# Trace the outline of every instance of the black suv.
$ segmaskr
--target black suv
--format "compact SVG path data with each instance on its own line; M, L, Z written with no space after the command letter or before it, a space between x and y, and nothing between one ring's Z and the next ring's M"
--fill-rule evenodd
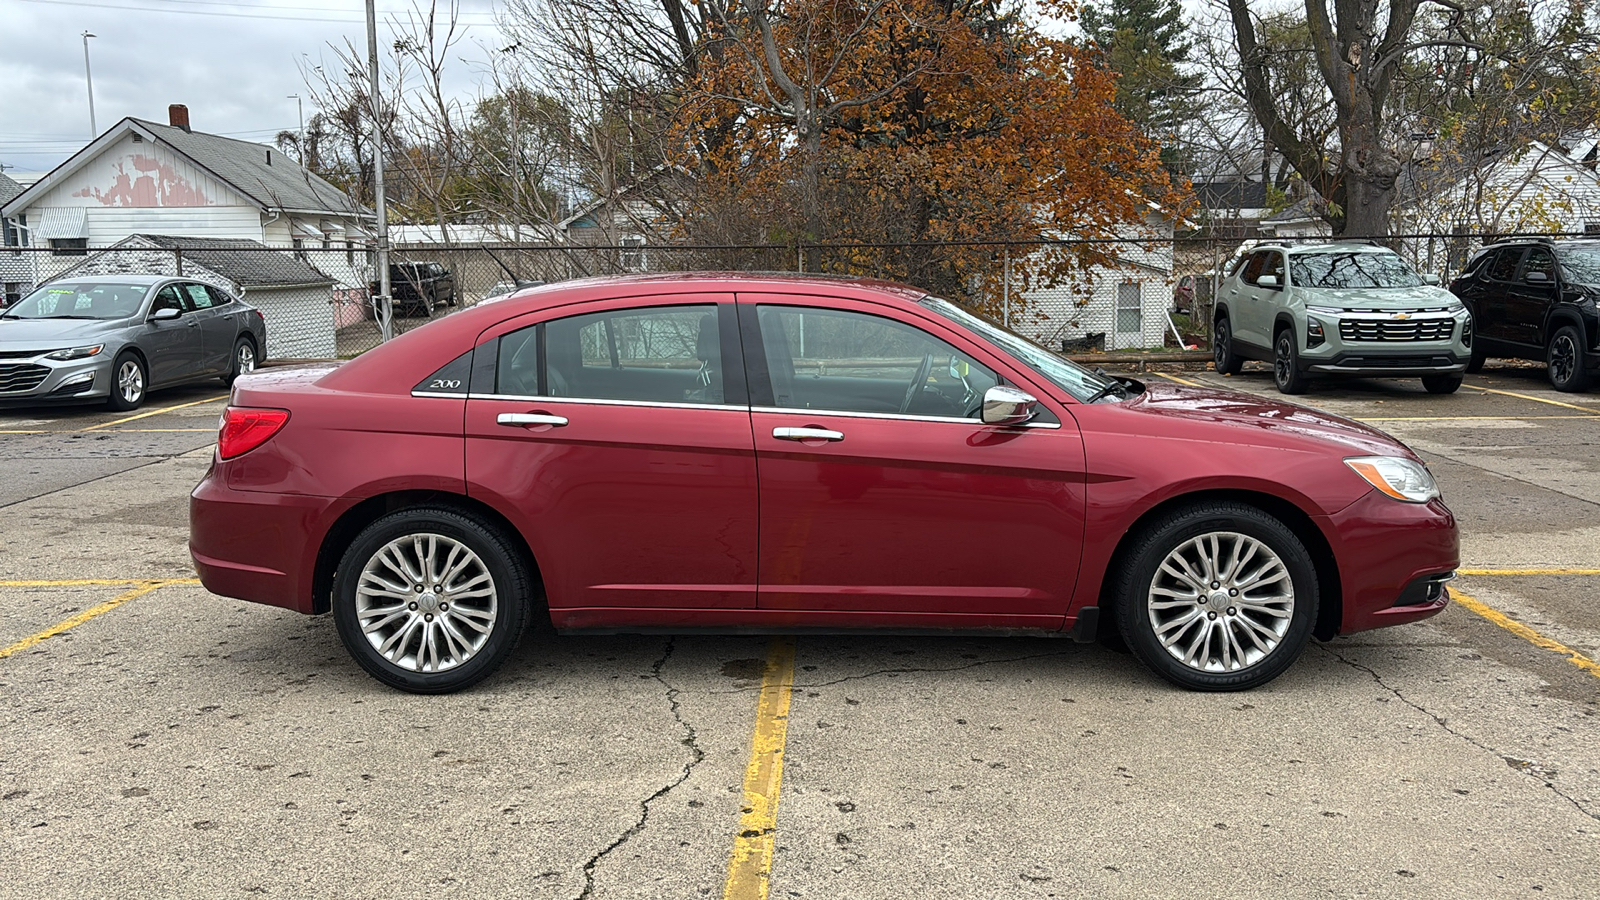
M1473 317L1475 336L1468 372L1479 370L1486 355L1545 361L1552 386L1561 391L1584 391L1600 374L1600 240L1551 240L1529 239L1501 242L1479 250L1449 287L1464 303Z
M437 307L457 305L457 297L454 273L437 263L425 262L402 262L389 264L392 304L397 311L414 311L430 317ZM375 280L370 287L375 296L379 291L380 285Z

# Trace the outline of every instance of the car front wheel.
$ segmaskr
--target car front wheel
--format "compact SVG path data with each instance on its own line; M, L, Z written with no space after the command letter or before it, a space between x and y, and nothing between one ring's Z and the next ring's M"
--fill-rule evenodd
M112 368L112 380L107 407L113 411L130 411L138 408L144 402L147 388L147 374L143 363L137 355L131 352L125 351L117 356Z
M1305 647L1317 616L1318 588L1312 559L1297 536L1280 521L1255 507L1226 503L1212 503L1173 512L1144 531L1128 557L1130 564L1121 574L1116 591L1116 619L1123 638L1133 653L1159 676L1178 686L1196 691L1229 691L1250 689L1271 681L1289 667Z
M1562 392L1580 392L1586 390L1589 382L1582 334L1575 325L1563 325L1551 336L1547 350L1548 377L1553 387Z
M1308 378L1299 368L1294 332L1286 328L1279 332L1275 342L1274 359L1274 378L1277 389L1284 394L1300 394L1306 391L1308 384Z
M1423 376L1421 380L1426 391L1432 394L1450 394L1456 392L1464 381L1461 375L1430 375Z
M1214 368L1219 374L1228 375L1236 374L1242 369L1243 359L1234 352L1231 333L1231 325L1227 317L1221 317L1216 320L1213 337Z
M365 670L379 681L404 691L432 694L452 692L471 686L496 671L511 654L524 629L533 584L526 565L504 537L475 518L448 509L418 508L387 514L364 529L346 551L335 575L333 609L337 630L348 651Z

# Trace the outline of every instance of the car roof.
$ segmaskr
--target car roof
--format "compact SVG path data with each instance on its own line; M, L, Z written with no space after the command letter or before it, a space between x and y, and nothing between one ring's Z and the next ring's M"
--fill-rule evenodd
M53 280L54 282L127 284L148 286L175 279L182 276L139 274L97 275L74 275L68 274Z

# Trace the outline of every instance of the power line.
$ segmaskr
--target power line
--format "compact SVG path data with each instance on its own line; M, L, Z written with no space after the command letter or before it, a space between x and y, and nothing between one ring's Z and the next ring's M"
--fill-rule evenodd
M82 0L18 0L24 2L60 6L64 5L134 12L155 12L186 15L197 15L219 17L349 24L359 24L362 20L343 18L330 18L284 15L273 15L228 11L128 5ZM457 16L457 21L463 24L491 25L495 24L491 14L483 13L464 13ZM324 11L320 7L276 7L285 10L303 10ZM484 17L481 21L468 21L469 16ZM157 2L180 2L180 0L157 0ZM397 11L384 13L391 16L401 14ZM264 10L270 7L252 7Z

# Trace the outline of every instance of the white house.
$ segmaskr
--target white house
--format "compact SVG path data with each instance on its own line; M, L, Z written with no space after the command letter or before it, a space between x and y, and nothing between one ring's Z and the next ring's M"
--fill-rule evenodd
M109 247L137 233L192 238L246 240L299 253L333 278L338 289L364 292L371 271L368 253L373 215L337 188L271 146L193 131L186 106L172 105L167 124L126 117L38 181L0 204L0 215L15 246L36 248L19 256L32 262L31 280L35 285L77 264L88 249Z
M0 250L0 307L16 302L32 283L31 265L20 252ZM4 205L22 192L23 187L0 171L0 206ZM0 248L15 246L20 238L8 221L0 218Z

